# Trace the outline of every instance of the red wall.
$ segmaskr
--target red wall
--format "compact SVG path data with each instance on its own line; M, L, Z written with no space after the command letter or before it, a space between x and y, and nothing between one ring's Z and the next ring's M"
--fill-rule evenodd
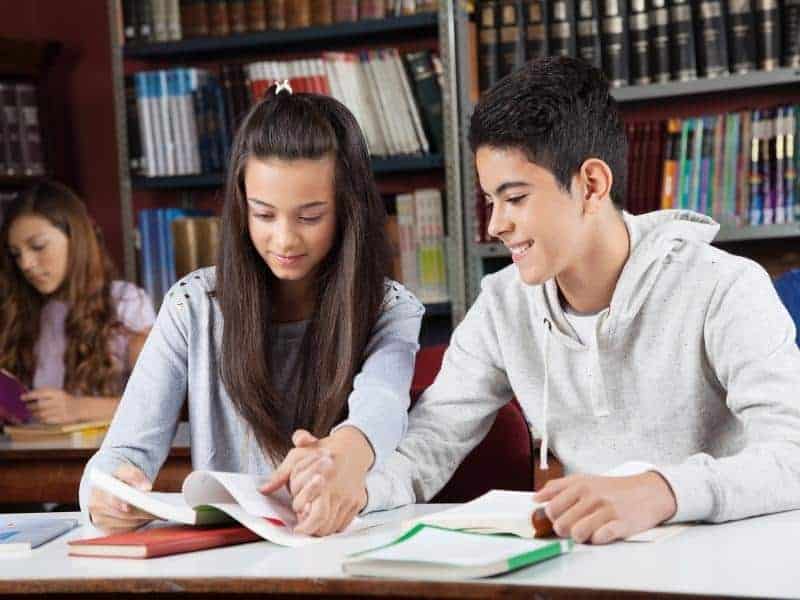
M123 254L116 141L111 64L109 19L105 0L0 0L0 37L60 42L61 48L48 71L41 92L41 102L48 111L41 117L50 167L55 177L74 188L86 201L92 214L103 231L111 254L121 270Z

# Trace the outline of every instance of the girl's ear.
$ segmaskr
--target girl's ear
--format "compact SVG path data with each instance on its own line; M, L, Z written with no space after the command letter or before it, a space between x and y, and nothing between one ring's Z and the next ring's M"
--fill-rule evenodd
M588 214L593 214L599 211L603 204L610 199L610 194L613 183L613 175L611 169L605 161L594 158L589 158L581 165L578 176L582 185L583 193L582 197L584 212Z

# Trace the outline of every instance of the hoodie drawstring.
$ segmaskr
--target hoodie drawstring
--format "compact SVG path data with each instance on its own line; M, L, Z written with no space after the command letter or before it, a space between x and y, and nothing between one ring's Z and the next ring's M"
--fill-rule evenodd
M546 317L543 321L544 329L544 373L542 413L541 417L542 421L541 427L542 431L542 438L539 450L540 452L540 467L543 471L548 469L547 454L548 456L548 438L547 423L549 399L549 350L552 325Z

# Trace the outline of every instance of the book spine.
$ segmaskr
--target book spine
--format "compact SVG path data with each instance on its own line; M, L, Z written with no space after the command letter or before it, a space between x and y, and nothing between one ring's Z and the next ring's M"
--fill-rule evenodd
M357 21L359 17L358 10L358 0L335 0L334 9L334 21L338 23L343 22L352 22Z
M699 56L699 70L706 78L715 78L729 73L728 64L728 54L725 25L721 0L702 0L697 7L697 38L699 42L698 52Z
M651 80L656 83L664 83L669 81L671 76L670 57L669 14L665 0L652 0L648 14L648 20L651 55Z
M180 0L167 0L167 17L168 39L175 41L183 39L183 33L181 23L181 17Z
M797 163L798 155L796 150L797 138L797 123L796 112L798 108L787 107L785 111L785 130L786 134L785 147L785 165L784 176L785 180L784 187L786 195L786 210L785 208L787 222L797 222L798 199L797 178Z
M724 169L724 140L726 133L726 114L714 116L713 145L713 156L711 166L709 197L709 204L710 208L707 214L720 221L722 220L722 208L724 196L724 183L723 179Z
M36 96L36 88L31 84L23 83L16 85L16 89L19 123L19 132L22 154L23 171L26 175L39 176L45 173L41 134Z
M521 4L516 0L501 0L499 7L499 20L498 59L499 77L504 76L512 72L524 64L524 42L521 35L522 27L519 11Z
M779 13L777 0L755 0L756 13L758 55L758 65L761 70L773 70L779 66L780 56L780 34Z
M248 27L246 0L228 0L227 6L229 19L230 31L233 34L240 34L246 32Z
M381 19L386 17L386 6L383 0L360 0L359 5L359 19Z
M123 32L125 43L137 41L139 32L138 26L137 15L138 13L135 6L135 0L123 0L122 4L123 20Z
M209 27L209 34L212 36L226 36L230 34L231 30L227 2L224 0L207 0Z
M714 121L713 117L707 117L702 119L703 123L703 134L700 158L699 181L699 185L697 207L698 212L708 215L710 207L710 198L712 179L713 158L714 146Z
M576 17L577 47L577 56L597 68L602 69L602 54L600 40L598 2L595 0L578 0L577 5Z
M167 21L167 13L166 0L149 0L152 11L153 33L153 39L156 41L167 41L169 37Z
M741 74L749 72L756 68L757 58L757 51L755 43L756 33L755 28L754 13L752 9L751 0L727 0L727 17L728 43L730 51L730 64L732 72Z
M601 32L603 51L603 65L605 73L612 87L619 87L629 84L629 62L628 39L625 21L625 6L618 0L604 0L604 9L601 24Z
M442 93L433 70L433 64L428 50L405 55L405 59L408 65L414 85L417 102L421 110L428 138L432 143L431 152L442 152L444 148L443 119Z
M643 85L651 83L652 79L650 73L650 49L649 18L645 0L630 0L629 26L630 44L630 76L632 84Z
M153 8L150 0L134 2L138 13L138 17L137 21L139 26L138 39L140 41L151 41L154 39L153 24Z
M783 0L783 11L781 20L783 24L783 66L796 68L800 67L800 0Z
M697 75L694 31L691 6L687 0L671 0L670 9L670 25L672 45L672 58L671 63L673 71L673 79L684 81L696 79Z
M311 4L310 0L293 0L286 4L286 29L292 29L308 27L311 25Z
M499 32L497 24L498 2L494 0L482 0L479 5L479 53L480 57L479 66L479 84L481 90L487 90L499 79Z
M544 17L544 0L529 0L523 4L526 25L525 42L525 51L526 61L534 58L547 56L549 53L549 48L548 39Z
M313 25L327 26L333 23L334 4L333 0L312 0L311 5L311 21Z
M749 181L750 187L749 210L749 225L760 225L763 212L763 205L762 186L763 182L761 170L762 163L760 159L760 154L761 148L760 139L762 135L761 118L761 111L757 110L752 113L751 122L751 129L750 172Z
M575 57L577 54L577 46L575 28L575 18L573 8L573 2L564 0L553 0L551 4L551 19L548 27L548 31L550 47L550 54L554 56L570 56Z
M676 203L676 195L679 176L678 170L679 164L681 125L681 120L674 118L668 121L667 128L667 135L665 153L665 159L663 165L661 202L661 209L670 209L677 208Z
M762 176L762 217L761 224L773 224L776 202L774 180L774 158L775 154L774 147L775 139L774 122L774 112L771 108L762 112L762 133L760 137L760 153L759 158L761 162L760 169Z
M778 107L776 110L775 123L775 164L774 175L775 205L774 222L777 224L782 224L787 222L786 213L785 170L785 145L786 141L785 124L785 116L784 107Z
M266 0L246 0L245 4L247 31L252 32L257 32L266 30L267 26L267 15Z

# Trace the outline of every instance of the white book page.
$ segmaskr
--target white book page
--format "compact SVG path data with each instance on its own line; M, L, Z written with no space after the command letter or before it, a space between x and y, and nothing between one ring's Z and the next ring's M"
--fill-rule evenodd
M196 513L185 501L180 494L175 494L152 492L146 492L137 489L108 474L93 468L89 476L93 486L103 490L120 499L149 513L158 518L188 524L196 524Z
M444 511L415 519L405 523L408 528L421 522L453 528L474 530L484 533L494 533L503 532L512 533L521 537L532 538L534 533L531 517L533 511L545 504L533 502L533 493L501 490L493 490L472 501Z
M554 540L521 539L509 537L466 534L426 527L407 540L384 548L369 552L354 559L425 562L463 566L477 566L507 560L515 556L531 552L554 543Z

